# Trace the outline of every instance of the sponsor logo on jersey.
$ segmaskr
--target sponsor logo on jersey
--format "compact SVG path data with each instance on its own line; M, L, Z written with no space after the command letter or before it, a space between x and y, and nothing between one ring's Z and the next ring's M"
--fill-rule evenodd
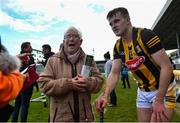
M145 59L145 57L143 56L137 56L137 57L133 59L128 61L125 63L129 70L134 71L136 71L140 66L140 65L144 63Z

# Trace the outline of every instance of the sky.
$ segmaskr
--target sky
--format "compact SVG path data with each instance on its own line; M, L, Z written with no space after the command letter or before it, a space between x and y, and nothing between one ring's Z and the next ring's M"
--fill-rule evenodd
M111 10L117 7L124 7L128 9L130 15L131 21L133 26L151 28L157 17L164 6L167 0L0 0L0 32L2 43L6 46L10 53L14 55L19 54L20 50L21 43L27 41L31 42L33 49L42 50L42 44L50 44L53 52L58 52L59 46L63 41L63 37L64 33L68 27L73 26L77 28L82 32L82 36L83 40L82 47L86 54L94 55L95 60L104 60L103 56L108 50L112 56L113 52L113 48L115 43L118 38L114 34L111 29L106 18L107 13Z

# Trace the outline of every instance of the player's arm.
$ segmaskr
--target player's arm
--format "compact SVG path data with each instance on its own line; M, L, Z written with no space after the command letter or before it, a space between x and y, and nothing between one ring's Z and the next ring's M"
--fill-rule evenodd
M164 98L172 76L173 76L173 73L170 61L166 53L165 54L165 49L162 47L160 38L154 33L152 31L148 30L146 30L144 34L144 38L145 36L147 40L143 40L145 41L145 45L148 51L151 55L153 59L160 68L159 68L160 70L159 85L157 94L152 108L153 112L151 117L151 121L153 122L160 121L164 121L166 122L170 120L167 115L166 112L164 104Z
M115 59L114 61L113 59L111 71L109 75L106 83L107 83L105 91L103 96L106 97L108 97L113 89L114 89L117 81L118 81L119 77L119 75L121 67L121 60L119 59Z
M156 52L157 53L152 54L152 56L155 61L160 67L160 73L159 86L157 94L155 100L153 104L153 113L151 119L152 122L163 122L161 121L165 122L170 121L170 117L166 114L166 111L164 105L164 98L168 88L168 86L170 82L171 78L173 74L173 72L171 64L167 55L168 54L166 54L164 49L162 49Z
M169 84L172 76L173 74L172 67L169 59L165 51L165 50L162 45L161 42L160 38L153 32L151 30L145 29L144 30L142 33L142 37L144 42L144 44L147 50L151 55L153 59L160 68L160 72L159 87L157 95L157 98L162 98L162 102L165 95Z
M160 50L153 54L152 53L152 57L156 63L160 66L160 72L159 87L158 92L156 97L163 100L164 97L167 91L167 89L173 74L173 70L169 59L166 53L165 52L164 48Z

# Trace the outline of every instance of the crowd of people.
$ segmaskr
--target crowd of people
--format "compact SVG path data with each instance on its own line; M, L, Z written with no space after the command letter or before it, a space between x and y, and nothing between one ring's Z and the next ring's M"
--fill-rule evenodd
M23 42L21 45L21 51L19 55L15 56L11 56L5 47L0 43L0 82L1 80L0 89L0 121L7 121L12 114L11 122L18 122L19 112L21 112L20 117L20 122L27 122L29 106L34 84L43 93L49 97L50 105L49 122L94 122L95 120L91 103L91 93L98 93L101 89L105 81L106 81L104 93L96 100L96 108L98 112L103 112L106 105L117 106L117 98L115 90L115 86L118 81L120 76L123 83L123 87L126 88L126 82L129 89L131 88L128 76L129 70L138 82L136 105L137 109L137 118L139 122L166 122L171 121L175 104L175 82L171 63L161 43L160 39L152 30L144 28L137 28L132 26L129 14L127 9L122 7L111 10L107 15L107 19L112 30L118 38L114 46L112 61L109 52L103 54L106 61L104 69L106 77L105 80L99 71L94 60L92 60L88 69L90 72L89 76L85 76L81 75L81 71L86 59L87 54L83 50L81 46L83 42L82 34L76 27L69 27L65 32L63 42L60 46L59 51L55 53L51 51L51 46L47 44L42 45L42 53L43 51L45 61L37 61L45 66L45 70L36 78L32 79L31 74L36 75L36 71L34 69L30 69L35 63L32 54L32 47L30 42ZM15 100L15 106L13 107L8 104L10 100ZM27 87L27 82L30 82Z

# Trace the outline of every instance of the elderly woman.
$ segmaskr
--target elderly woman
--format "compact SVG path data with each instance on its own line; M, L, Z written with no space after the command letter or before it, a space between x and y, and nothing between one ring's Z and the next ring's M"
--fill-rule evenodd
M41 91L50 97L50 122L83 122L87 121L89 122L94 121L94 116L92 111L91 100L91 93L95 93L99 91L104 81L99 71L96 66L94 60L91 67L91 74L88 78L81 75L80 76L81 70L85 60L85 56L86 56L81 47L82 41L82 36L80 32L74 27L70 27L65 33L64 37L62 50L61 50L50 58L48 61L44 71L40 76L39 81Z
M28 59L27 57L31 54L23 54L15 56L10 55L7 50L2 44L1 46L1 40L0 42L0 84L1 82L0 87L0 122L7 122L13 110L12 106L8 104L9 102L10 101L16 98L21 90L23 85L23 83L25 79L26 75L22 75L18 70L20 66L20 60L23 61L27 61Z
M23 82L25 78L18 70L20 66L20 61L17 57L13 56L10 55L4 46L1 45L0 58L0 83L1 81L0 88L0 109L4 107L10 101L14 99L19 93L23 85ZM18 55L19 58L24 58L24 54L23 56Z

